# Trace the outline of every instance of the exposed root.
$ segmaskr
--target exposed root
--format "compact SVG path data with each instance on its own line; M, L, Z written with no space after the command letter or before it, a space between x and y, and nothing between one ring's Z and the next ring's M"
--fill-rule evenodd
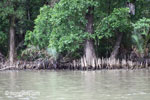
M11 67L9 62L1 62L0 65L0 71L14 69L20 70L27 69L35 69L39 70L40 69L52 69L57 67L56 61L52 60L53 59L47 60L43 59L39 60L41 59L34 61L18 61L14 62L14 63Z
M88 65L87 61L86 61L85 57L81 57L83 58L77 60L73 60L72 63L67 63L63 65L60 66L66 66L66 68L73 69L80 69L84 70L91 69L133 69L148 68L149 66L147 59L145 62L134 61L122 59L122 60L117 59L105 58L101 58L91 59L91 60L90 64L92 65Z
M34 69L38 70L43 69L62 69L79 70L92 70L109 69L134 69L149 68L150 60L144 60L144 62L136 61L127 60L123 59L121 60L117 59L105 58L101 58L91 59L91 62L89 63L88 64L85 58L85 57L80 58L82 59L73 60L72 62L65 63L61 63L57 64L57 62L55 60L51 59L41 59L34 61L16 61L12 67L11 65L10 67L9 62L4 62L0 63L0 71L7 70L15 69L19 70L28 69Z

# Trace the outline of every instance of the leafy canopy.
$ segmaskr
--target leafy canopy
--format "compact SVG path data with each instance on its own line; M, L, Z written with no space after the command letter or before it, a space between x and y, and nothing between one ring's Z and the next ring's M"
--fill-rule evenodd
M150 19L148 18L143 18L139 20L134 24L133 23L134 31L132 37L134 41L134 42L136 45L136 46L141 53L145 52L144 51L148 46L150 38Z
M74 52L79 49L85 38L89 36L88 35L85 31L85 27L87 22L85 18L85 16L88 11L88 7L91 6L96 6L97 4L97 2L92 0L62 0L56 5L55 6L53 10L52 15L52 16L51 20L53 28L52 27L52 32L50 38L50 42L49 47L53 47L57 49L59 53L60 52L66 51L69 52Z
M49 6L45 6L41 8L40 11L40 15L38 15L36 21L35 19L35 24L33 32L32 31L28 31L26 34L25 39L25 44L27 45L31 45L29 46L33 45L38 47L42 49L44 48L48 48L47 47L49 43L49 38L51 33L51 29L52 30L50 21L51 15L51 11L52 11L50 7Z
M127 8L119 8L117 9L115 8L112 13L108 16L104 18L103 19L97 27L96 30L96 34L99 39L103 38L104 37L108 38L114 36L114 35L119 33L121 32L125 32L130 29L131 25L131 23L129 19L130 15L129 14L129 9Z
M40 14L35 21L35 25L34 30L32 33L31 31L27 32L25 40L27 45L34 45L40 47L41 49L46 48L49 46L49 48L54 48L59 52L63 52L65 51L70 52L74 52L78 49L79 49L85 38L91 36L86 36L88 35L85 31L85 27L87 22L85 18L85 16L88 11L88 7L91 6L96 6L97 4L97 2L92 0L61 0L59 3L54 6L54 8L50 8L49 6L45 6L41 8L40 13Z

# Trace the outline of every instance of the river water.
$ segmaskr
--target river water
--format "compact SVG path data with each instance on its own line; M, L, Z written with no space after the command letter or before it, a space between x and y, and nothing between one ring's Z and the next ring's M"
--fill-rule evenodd
M150 100L150 71L148 70L103 70L101 71L8 71L0 72L0 100Z

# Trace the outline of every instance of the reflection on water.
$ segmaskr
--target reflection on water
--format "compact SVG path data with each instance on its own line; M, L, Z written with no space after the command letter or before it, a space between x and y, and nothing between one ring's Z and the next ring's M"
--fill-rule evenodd
M150 100L150 71L146 70L112 70L106 71L108 70L104 70L100 71L10 71L0 72L0 100Z

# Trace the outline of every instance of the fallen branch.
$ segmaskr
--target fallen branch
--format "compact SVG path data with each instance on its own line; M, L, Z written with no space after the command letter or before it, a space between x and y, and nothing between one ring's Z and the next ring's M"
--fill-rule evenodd
M2 68L0 70L1 71L7 70L13 68L17 68L14 66L10 66Z

